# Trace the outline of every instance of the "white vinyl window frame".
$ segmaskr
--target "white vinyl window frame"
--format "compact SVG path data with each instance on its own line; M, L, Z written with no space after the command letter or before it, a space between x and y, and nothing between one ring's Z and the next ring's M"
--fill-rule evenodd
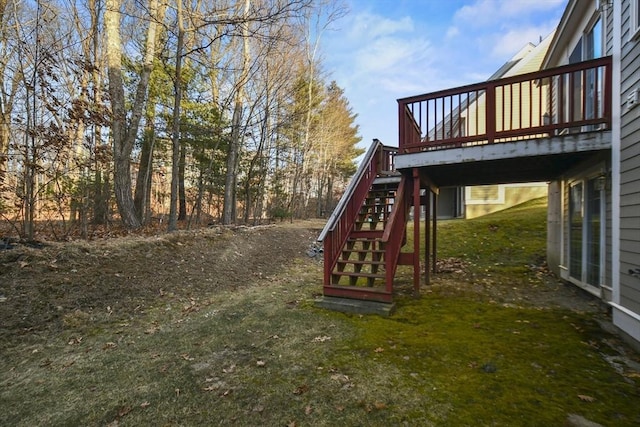
M631 40L637 40L640 36L640 0L631 0L630 9L630 36Z
M465 204L470 205L486 205L505 204L505 185L489 185L469 186L465 187ZM489 194L489 196L495 196L493 197L483 197L477 198L473 186L477 190L484 188L488 190L495 190L495 194Z

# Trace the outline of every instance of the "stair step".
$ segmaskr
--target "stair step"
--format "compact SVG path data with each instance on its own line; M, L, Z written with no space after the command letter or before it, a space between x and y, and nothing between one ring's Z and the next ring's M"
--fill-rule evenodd
M370 230L363 229L359 230L354 230L351 234L352 238L347 241L352 242L362 241L373 242L378 241L382 238L383 230Z
M377 186L386 185L397 187L401 180L401 175L399 174L394 174L390 176L381 177L377 177L374 181L373 184L374 188Z
M343 264L366 265L375 265L382 266L386 263L385 262L384 260L377 260L379 261L371 260L356 260L344 259L340 259L336 262L339 264Z
M335 271L331 274L335 276L357 277L373 279L385 279L387 275L383 274L378 274L362 272L343 272Z
M370 254L384 254L386 250L380 249L373 250L369 249L368 250L362 249L343 249L343 253Z

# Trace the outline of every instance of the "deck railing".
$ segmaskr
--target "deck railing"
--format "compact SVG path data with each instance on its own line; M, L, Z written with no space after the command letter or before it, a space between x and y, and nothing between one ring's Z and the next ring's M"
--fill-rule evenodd
M611 56L574 64L431 93L398 100L399 112L399 153L407 153L545 137L564 134L609 129L611 121Z
M325 286L329 286L331 282L331 274L343 247L353 228L361 208L373 182L380 172L394 170L393 161L397 148L384 146L380 141L376 139L365 155L356 173L352 179L317 240L323 242Z

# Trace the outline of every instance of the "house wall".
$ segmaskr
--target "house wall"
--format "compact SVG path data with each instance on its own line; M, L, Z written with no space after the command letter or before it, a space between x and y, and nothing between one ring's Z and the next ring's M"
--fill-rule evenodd
M640 268L640 107L628 109L626 103L627 98L633 90L640 89L640 39L637 34L634 39L631 18L631 0L626 0L622 2L621 61L621 129L620 172L620 305L640 317L640 277L630 274L630 270Z
M602 153L570 171L559 180L550 184L548 199L548 236L547 259L550 269L568 280L607 301L613 300L613 279L612 256L613 250L612 219L617 213L612 204L611 157L610 153ZM600 286L592 286L569 277L570 250L569 233L569 205L570 185L575 181L593 178L601 175L607 180L604 192L604 205L601 213L604 217L603 232L601 274ZM611 55L614 49L613 30L613 15L611 7L598 15L596 0L589 1L570 1L568 7L571 12L560 35L560 41L553 47L547 67L554 67L568 64L575 47L599 16L603 23L604 44L603 49L605 55Z

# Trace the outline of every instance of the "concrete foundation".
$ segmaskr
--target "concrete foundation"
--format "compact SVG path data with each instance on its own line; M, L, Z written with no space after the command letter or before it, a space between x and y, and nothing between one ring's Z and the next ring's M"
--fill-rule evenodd
M374 301L369 301L335 297L328 297L324 296L314 302L317 307L346 313L361 314L377 314L386 317L392 315L395 310L395 303L386 303Z

